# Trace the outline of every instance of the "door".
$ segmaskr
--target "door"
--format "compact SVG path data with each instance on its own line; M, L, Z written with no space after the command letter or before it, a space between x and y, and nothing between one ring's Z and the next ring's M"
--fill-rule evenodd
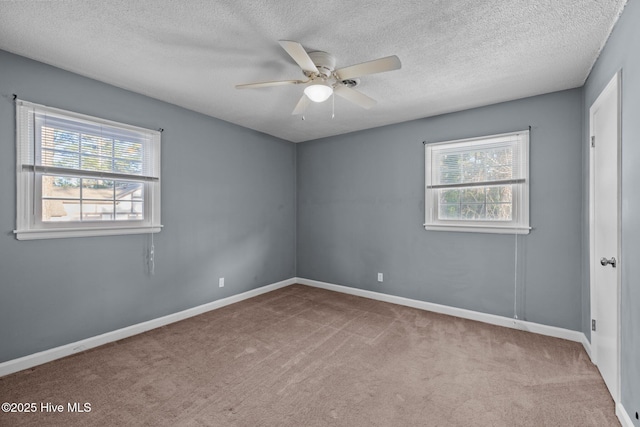
M590 108L590 130L592 147L590 157L590 193L591 207L590 221L591 307L592 318L595 322L595 331L592 331L592 360L598 367L614 401L618 403L619 377L619 307L620 235L619 228L620 206L620 71L614 77Z

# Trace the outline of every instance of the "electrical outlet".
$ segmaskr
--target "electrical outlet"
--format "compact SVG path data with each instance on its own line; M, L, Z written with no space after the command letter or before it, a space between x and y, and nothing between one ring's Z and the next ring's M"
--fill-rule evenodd
M219 287L222 287L220 288L224 287L224 277L220 277L222 278L219 278Z
M383 282L383 273L378 273L377 276L377 281L379 282Z

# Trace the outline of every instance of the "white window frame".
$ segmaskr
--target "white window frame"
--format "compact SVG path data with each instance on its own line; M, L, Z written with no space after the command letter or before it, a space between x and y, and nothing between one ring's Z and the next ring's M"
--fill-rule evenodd
M161 222L160 187L161 132L112 121L16 99L16 229L14 233L18 240L25 240L152 233L160 232L162 228ZM145 161L149 163L152 174L133 175L108 172L99 172L53 167L40 164L40 132L37 128L36 114L49 114L82 124L96 125L129 132L133 132L145 137L146 141L144 148L150 152ZM116 179L143 182L143 203L144 219L133 221L122 220L104 221L72 221L54 222L42 221L42 175L59 175L109 180Z
M434 143L425 143L425 221L424 226L426 230L510 234L528 234L531 229L529 225L529 130ZM494 142L496 147L503 145L505 140L513 137L517 138L519 158L514 158L514 164L518 163L520 171L519 176L513 179L500 181L488 181L460 184L436 185L437 166L433 165L433 150L452 150L479 145L489 148ZM485 187L498 184L512 186L512 221L458 220L444 219L438 218L439 210L439 189L445 188L450 189L472 187Z

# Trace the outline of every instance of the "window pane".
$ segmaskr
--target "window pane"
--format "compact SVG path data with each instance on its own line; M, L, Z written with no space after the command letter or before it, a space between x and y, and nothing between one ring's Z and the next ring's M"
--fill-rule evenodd
M487 204L486 211L487 220L498 221L512 221L512 203L499 203L497 204Z
M440 194L439 199L440 203L447 204L458 204L460 201L460 190L456 189L451 189L453 190L440 190Z
M143 183L127 181L116 181L116 220L144 220L144 205L142 201L144 187Z
M460 219L465 220L481 220L485 219L485 205L482 203L478 203L476 204L462 204L460 208Z
M116 220L144 220L143 202L122 201L116 201Z
M120 173L135 174L139 175L142 174L142 163L138 161L131 161L115 159L114 162L114 171Z
M501 180L513 178L513 160L512 155L513 151L513 147L504 147L500 148L494 149L487 151L486 164L486 179L491 180Z
M117 158L142 161L143 159L143 151L141 143L130 142L126 141L116 140L114 142L114 156Z
M113 141L112 139L96 136L83 134L81 139L82 145L82 154L91 154L101 156L113 156Z
M110 221L114 219L114 205L113 201L82 201L82 221Z
M100 171L109 172L113 171L112 158L101 157L87 156L82 155L82 169L94 171Z
M42 135L42 139L41 143L43 148L79 152L79 135L78 133L42 126L41 129Z
M487 203L504 202L512 202L512 185L505 185L503 186L495 186L487 188Z
M445 154L440 157L440 173L439 182L442 184L456 184L461 182L461 164L462 160L461 155L462 154L457 153L453 154Z
M131 195L133 201L134 200L143 200L144 196L144 192L143 191L144 187L140 183L140 188L133 191Z
M115 198L118 200L130 200L135 199L140 200L142 197L142 193L144 188L144 184L139 182L127 181L115 181L116 193Z
M456 220L460 219L460 204L449 205L445 204L439 204L439 219L446 220Z
M45 166L66 167L64 168L79 169L79 155L75 153L63 151L56 151L44 149L41 152L41 164Z
M90 179L82 178L82 199L114 200L114 181L110 180Z
M484 167L484 152L468 152L462 154L462 169L463 171L462 176L463 182L479 182L485 180Z
M485 203L485 187L481 187L479 188L466 188L461 191L461 203Z
M58 176L42 176L42 195L46 198L55 198L80 199L80 179L78 178Z
M42 221L47 222L57 222L80 221L80 200L68 200L42 199Z

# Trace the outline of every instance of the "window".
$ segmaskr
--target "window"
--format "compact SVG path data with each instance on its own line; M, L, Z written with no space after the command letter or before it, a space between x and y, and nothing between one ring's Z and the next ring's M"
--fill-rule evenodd
M160 132L149 130L22 101L16 99L17 137L17 227L15 232L18 240L160 232Z
M528 234L529 230L528 192L529 180L528 172L529 130L520 132L430 144L425 144L425 164L426 178L425 201L425 229L430 230L438 230L520 234Z

